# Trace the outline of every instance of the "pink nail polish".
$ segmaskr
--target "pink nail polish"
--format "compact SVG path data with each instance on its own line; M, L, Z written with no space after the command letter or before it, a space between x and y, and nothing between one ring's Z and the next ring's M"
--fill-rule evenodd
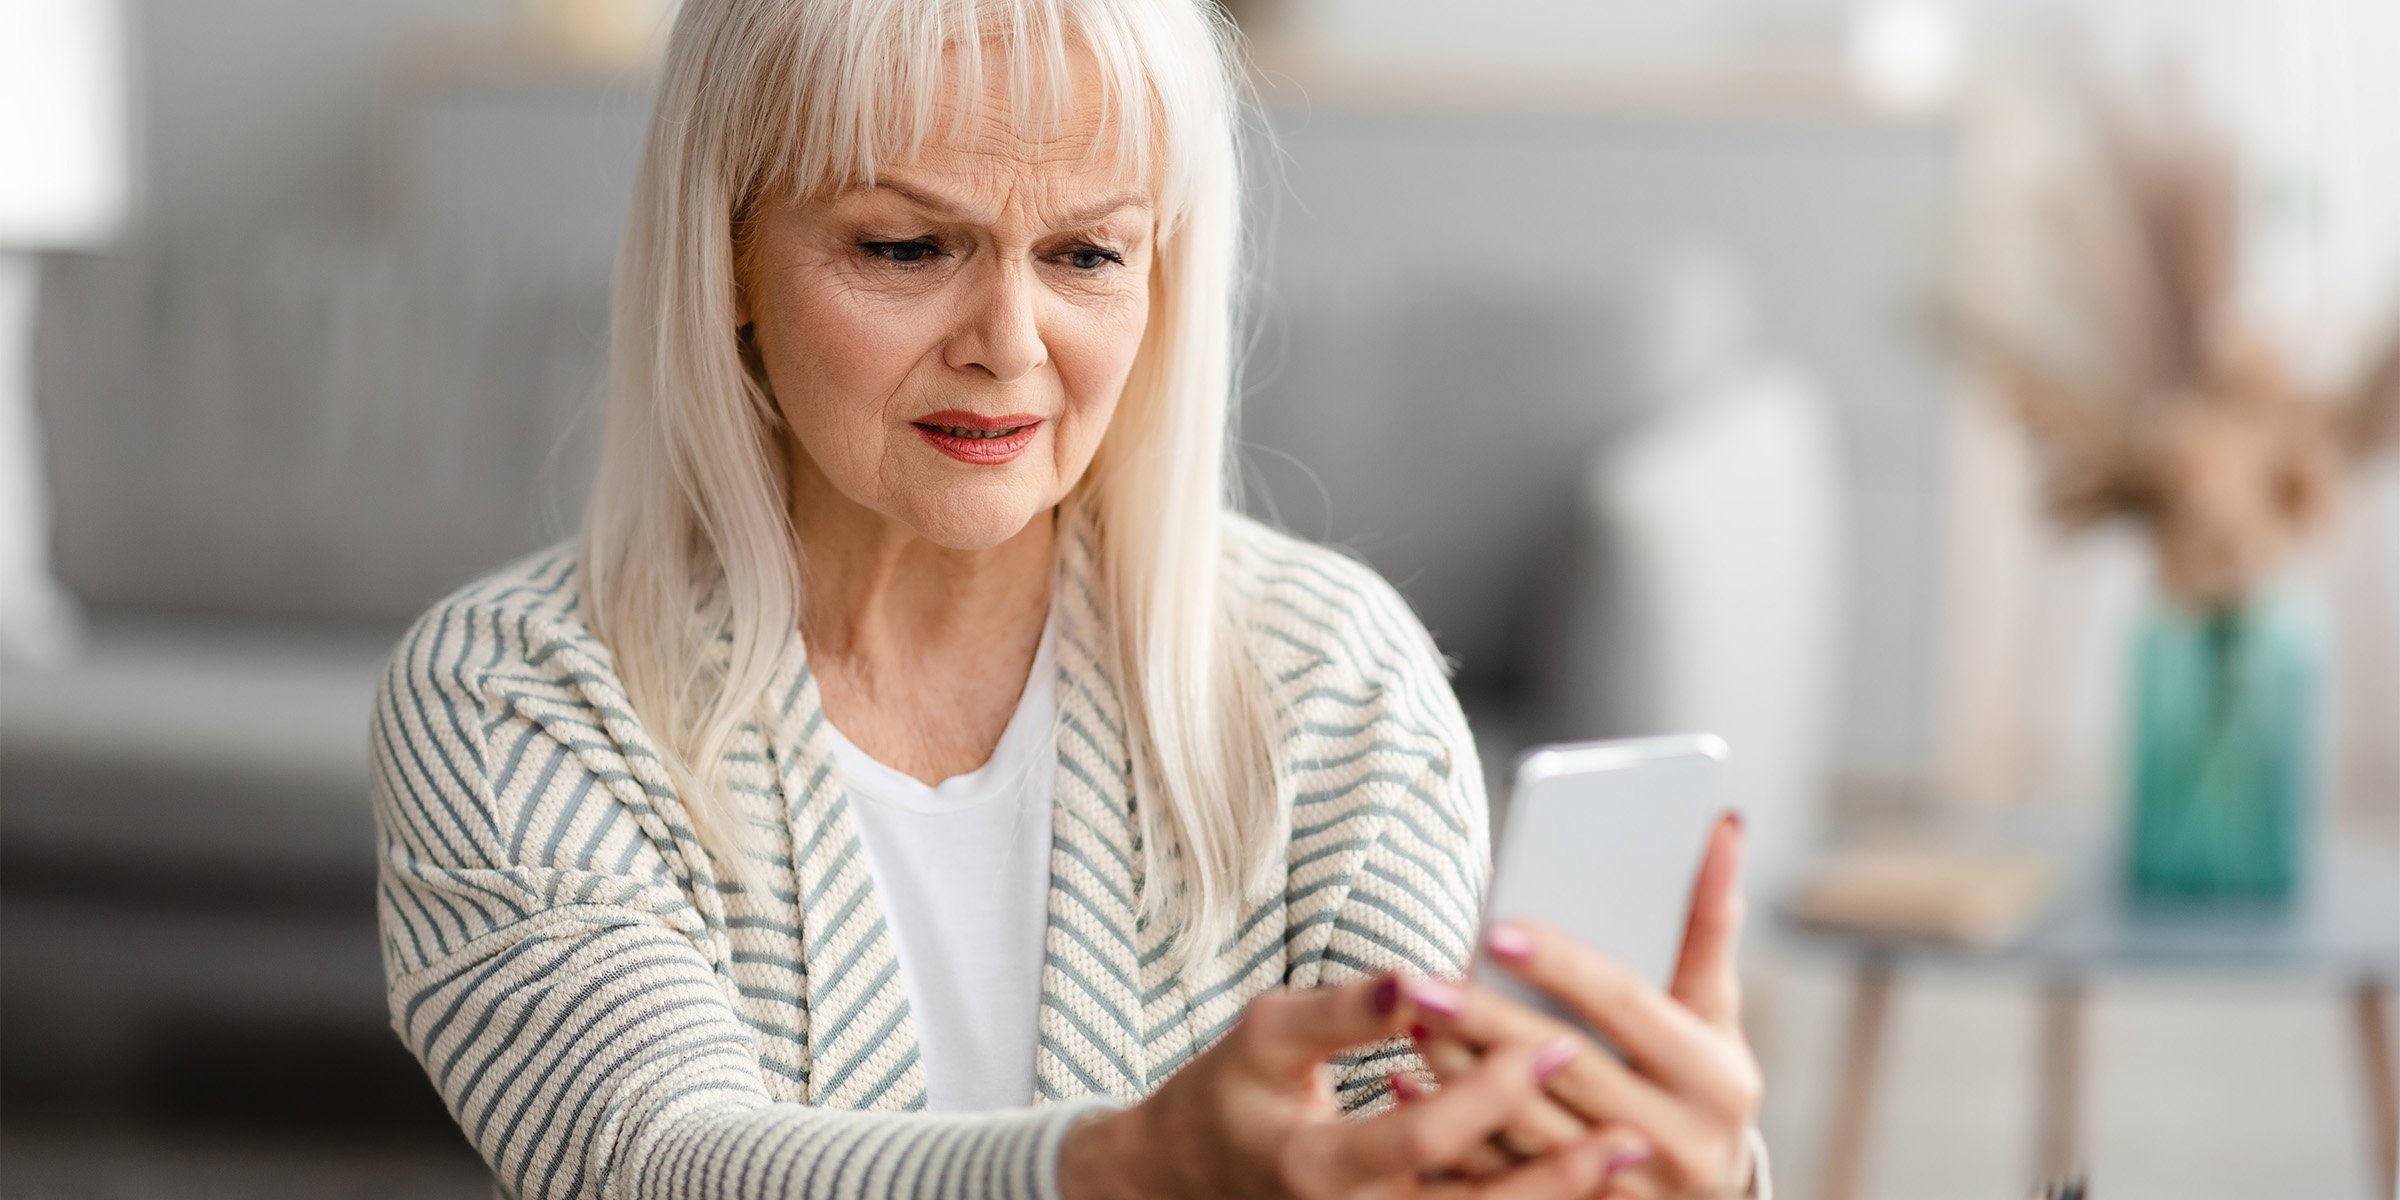
M1646 1144L1639 1144L1614 1151L1603 1163L1603 1180L1609 1179L1621 1171L1632 1169L1647 1161L1652 1156L1651 1148Z
M1485 946L1496 956L1511 962L1523 962L1530 958L1534 950L1534 944L1529 934L1518 926L1503 922L1488 927L1485 936Z
M1543 1047L1532 1062L1532 1072L1536 1079L1546 1079L1572 1060L1577 1052L1576 1039L1571 1035L1562 1035Z
M1442 1016L1456 1016L1463 1008L1464 992L1454 985L1442 980L1433 978L1420 978L1411 982L1409 988L1412 999L1421 1006Z
M1400 993L1400 981L1396 975L1386 973L1372 989L1370 999L1375 1012L1386 1015L1396 1010Z

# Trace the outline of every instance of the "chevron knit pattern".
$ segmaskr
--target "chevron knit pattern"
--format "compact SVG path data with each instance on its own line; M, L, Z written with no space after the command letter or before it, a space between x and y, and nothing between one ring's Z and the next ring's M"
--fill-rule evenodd
M1484 789L1472 742L1432 641L1397 594L1365 566L1238 519L1223 560L1282 716L1279 784L1292 813L1285 885L1196 971L1170 971L1167 938L1135 914L1143 882L1119 689L1095 651L1105 643L1089 528L1061 523L1058 776L1033 1104L993 1114L928 1114L917 1040L891 940L835 767L815 682L794 637L768 696L772 718L746 724L726 755L736 796L774 886L764 895L713 878L685 811L602 646L578 618L572 547L558 544L460 590L420 617L393 654L376 701L370 743L381 856L380 914L392 1021L509 1197L1055 1197L1057 1141L1087 1109L1136 1101L1223 1034L1250 997L1279 986L1342 982L1393 965L1456 977L1470 956L1490 853ZM1352 1114L1388 1106L1385 1072L1424 1069L1404 1039L1336 1059L1337 1095Z

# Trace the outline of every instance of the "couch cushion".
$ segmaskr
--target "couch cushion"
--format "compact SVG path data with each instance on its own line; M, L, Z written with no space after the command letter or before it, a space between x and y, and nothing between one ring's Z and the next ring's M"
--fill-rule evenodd
M279 226L269 231L47 259L36 346L37 387L55 496L57 571L91 606L398 622L482 572L559 536L578 514L598 434L608 286L598 270L497 247L439 243L333 228Z
M367 732L373 694L397 629L274 627L220 621L108 619L93 622L86 654L66 667L13 671L0 696L0 775L6 778L7 803L0 806L0 833L13 863L42 859L77 863L148 864L185 871L290 872L349 879L359 888L371 888L374 837L368 800Z

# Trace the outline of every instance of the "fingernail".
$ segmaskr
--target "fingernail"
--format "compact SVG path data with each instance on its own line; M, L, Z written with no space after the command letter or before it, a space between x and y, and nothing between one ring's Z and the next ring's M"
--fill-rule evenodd
M1445 1016L1455 1016L1463 1009L1464 994L1461 989L1443 980L1428 977L1413 980L1408 987L1413 1000L1426 1009Z
M1429 1028L1421 1023L1411 1024L1409 1031L1412 1040L1421 1043L1427 1041L1431 1035Z
M1486 931L1485 945L1495 955L1511 962L1523 962L1533 954L1534 945L1531 937L1523 928L1503 922L1494 924Z
M1732 809L1728 811L1729 822L1736 832L1741 832L1744 826L1744 816L1740 809Z
M1616 1150L1604 1161L1602 1169L1604 1181L1623 1171L1640 1165L1651 1157L1651 1148L1646 1144L1637 1144Z
M1419 1093L1415 1082L1406 1074L1399 1072L1389 1072L1386 1077L1397 1101L1405 1102L1416 1098Z
M1397 1009L1400 996L1400 982L1397 975L1386 973L1375 985L1370 995L1372 1005L1377 1014L1388 1015Z
M1561 1035L1543 1047L1532 1062L1532 1072L1536 1079L1545 1079L1560 1069L1577 1054L1576 1038L1572 1035Z

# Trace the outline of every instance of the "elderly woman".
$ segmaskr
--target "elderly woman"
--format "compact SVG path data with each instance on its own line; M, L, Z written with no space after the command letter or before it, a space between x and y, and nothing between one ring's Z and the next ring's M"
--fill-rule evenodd
M1737 1026L1735 829L1718 832L1675 987L1663 994L1543 927L1495 926L1481 944L1584 1018L1573 1024L1457 981L1476 949L1490 842L1478 760L1437 651L1401 599L1367 568L1230 513L1227 459L1239 199L1225 34L1206 0L686 0L675 27L616 278L606 450L581 535L460 590L418 620L389 664L371 733L391 1018L510 1197L1719 1196L1756 1188L1757 1071Z

